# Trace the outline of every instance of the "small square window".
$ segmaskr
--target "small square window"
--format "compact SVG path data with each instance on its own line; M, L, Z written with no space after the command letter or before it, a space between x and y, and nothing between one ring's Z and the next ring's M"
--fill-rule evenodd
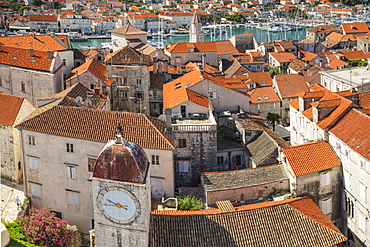
M66 59L63 59L63 66L66 66Z
M70 153L74 153L74 145L71 143L66 143L66 152Z
M178 162L179 166L179 172L181 173L185 173L189 172L189 170L188 161L180 161Z
M30 183L30 189L31 195L37 197L41 197L41 186L40 184Z
M89 172L93 172L94 166L96 162L97 159L96 158L92 158L88 157L88 170Z
M25 86L25 82L23 81L22 80L20 84L21 88L21 91L24 92L26 91Z
M152 165L160 165L159 160L159 155L152 155Z
M222 156L218 156L217 159L218 164L223 164L224 160L224 157Z
M179 139L178 142L179 148L186 148L187 146L187 144L186 139Z
M66 174L67 178L76 179L77 177L77 167L75 166L66 166Z
M68 204L75 205L79 205L79 192L67 192L68 198Z
M33 136L28 136L28 144L32 146L35 146L35 137Z
M142 79L137 79L137 85L141 85L142 83Z

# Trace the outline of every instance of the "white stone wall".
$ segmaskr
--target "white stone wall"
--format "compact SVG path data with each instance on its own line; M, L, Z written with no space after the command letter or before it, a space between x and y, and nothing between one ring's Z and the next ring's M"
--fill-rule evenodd
M2 80L3 85L0 89L1 92L14 95L23 97L35 106L37 106L36 98L49 97L55 93L60 92L63 88L63 83L62 68L53 73L44 72L33 70L26 69L4 65L0 63L0 76ZM25 91L21 91L21 82L25 82Z
M243 94L234 90L229 89L205 80L191 87L191 90L195 91L204 96L208 96L210 92L216 92L218 96L214 99L210 99L213 107L216 112L231 110L238 110L238 105L244 112L249 112L249 99L250 97Z
M72 50L65 50L63 51L58 51L59 56L62 61L62 63L64 59L66 63L66 65L63 65L63 74L65 78L69 75L71 71L74 66L74 55Z
M147 42L147 38L146 34L144 35L130 35L128 36L120 34L115 33L111 33L111 37L112 41L113 51L114 51L118 50L127 45L126 37L128 39L140 39L145 45Z
M266 118L268 113L271 112L276 112L280 114L281 116L281 112L280 101L276 101L278 102L268 102L254 103L250 103L250 112L261 115L262 117Z
M290 106L290 123L291 129L290 140L292 145L297 145L302 144L308 142L313 142L326 139L325 138L325 131L319 127L314 123L310 120L306 118L303 114L294 108Z
M344 227L349 229L364 243L370 243L370 226L369 219L366 220L366 231L361 230L359 226L360 216L364 216L368 219L368 210L370 207L370 161L365 158L361 155L353 150L333 134L329 132L329 142L335 152L341 161L343 169L343 182L344 188L342 191L342 209L343 213L342 216L348 224ZM352 218L345 210L345 198L347 197L352 201L354 206L354 213ZM360 195L360 184L367 186L366 195L366 201Z

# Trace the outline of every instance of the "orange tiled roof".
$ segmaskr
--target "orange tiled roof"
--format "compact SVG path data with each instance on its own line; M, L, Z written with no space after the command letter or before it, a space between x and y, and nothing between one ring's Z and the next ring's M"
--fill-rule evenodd
M186 90L188 99L193 102L197 104L208 108L209 104L209 99L206 97L188 89Z
M212 209L192 211L185 211L157 210L152 212L151 219L150 246L156 246L159 242L161 246L185 246L185 243L191 243L192 246L200 246L199 243L204 246L230 246L230 244L237 246L288 246L292 247L305 246L310 246L314 241L317 247L332 246L339 243L344 242L346 238L318 207L312 200L307 197L301 197L281 201L267 202L247 205L234 208L235 211L223 212L220 208ZM259 229L268 229L268 231L262 231ZM171 231L174 234L166 234Z
M352 109L349 113L344 116L330 131L332 133L341 140L345 143L352 149L368 160L370 160L370 138L369 140L370 132L370 117L367 115L361 112L356 109Z
M247 92L251 96L250 101L252 103L260 103L275 102L279 102L280 100L280 99L272 87L261 87L253 89Z
M260 87L267 86L272 86L272 78L270 73L268 72L248 72L247 75L249 79L246 81L248 82L252 81L258 83Z
M46 51L49 49L57 51L66 50L67 50L68 46L68 43L66 35L58 35L59 39L60 40L54 38L50 35L26 35L22 36L18 36L0 37L0 43L4 45L4 46L8 46L18 48L25 48L27 49L31 47L35 49L35 50Z
M305 80L303 76L294 74L285 74L281 75L276 75L275 77L277 86L279 91L282 98L293 97L297 96L298 93L309 91L309 89Z
M296 99L286 102L295 109L298 110L299 108L299 99Z
M88 71L102 81L107 82L108 80L108 74L106 66L104 65L92 58L80 66L76 68L71 71L72 75L69 79L77 76L77 72L79 74L81 74L86 71Z
M174 149L174 139L165 132L165 123L155 118L146 116L142 114L125 112L114 112L103 110L90 109L77 107L55 106L50 108L50 104L45 106L45 109L39 108L35 110L38 114L31 114L34 116L16 126L19 128L54 135L64 136L74 138L94 141L106 143L108 141L114 139L116 133L117 123L120 122L123 127L123 133L126 140L135 143L144 148L165 149Z
M11 47L2 46L0 53L0 64L4 64L19 67L30 69L45 71L50 72L53 59L48 59L48 53L44 51L40 51L36 50L33 50L34 56L30 57L30 49L15 48Z
M187 91L186 89L192 85L193 85L205 79L203 77L199 70L194 70L188 73L187 73L181 77L165 84L163 85L164 107L166 108L170 108L189 100Z
M311 173L322 171L328 169L341 165L340 161L333 150L329 144L323 141L318 142L314 142L283 148L281 148L293 172L296 177L304 175Z
M56 22L56 23L58 22L58 18L57 16L49 15L29 15L29 21L32 22L32 21L35 22Z
M279 63L290 62L296 58L296 57L293 53L289 52L270 52L269 54L276 59Z
M344 52L342 53L347 60L352 61L363 59L366 59L370 57L370 53L365 53L361 50L357 51L350 51Z
M143 35L148 33L130 25L126 25L119 28L112 30L111 30L108 32L115 33L125 35Z
M369 32L369 28L365 22L360 22L362 23L344 23L343 22L342 27L345 33L360 33L364 32L365 33Z
M237 54L239 53L229 40L225 40L227 41L204 42L198 43L176 43L172 44L165 48L169 53L188 53L193 52L189 49L194 49L193 53L194 52L217 52L218 55L228 54L232 54L233 53Z
M0 124L3 124L11 126L13 125L18 115L19 111L24 99L23 97L15 96L7 94L0 93L0 113L1 111L0 118Z

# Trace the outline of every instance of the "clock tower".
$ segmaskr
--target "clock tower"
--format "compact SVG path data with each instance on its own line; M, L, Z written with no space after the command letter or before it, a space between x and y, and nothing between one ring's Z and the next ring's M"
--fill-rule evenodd
M103 247L104 246L115 247L148 246L149 225L151 205L150 190L149 167L148 159L143 149L138 145L124 140L121 135L117 135L117 139L108 142L100 154L95 164L92 178L95 231L95 246Z

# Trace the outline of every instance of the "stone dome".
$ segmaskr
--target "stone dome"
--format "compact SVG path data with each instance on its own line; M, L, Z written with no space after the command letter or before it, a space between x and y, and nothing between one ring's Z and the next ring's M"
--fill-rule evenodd
M146 183L149 168L149 164L147 156L143 149L138 145L134 143L125 141L120 135L117 135L117 140L115 141L113 140L108 142L100 154L95 164L93 174L93 178L99 178L126 182L139 183L143 184Z

